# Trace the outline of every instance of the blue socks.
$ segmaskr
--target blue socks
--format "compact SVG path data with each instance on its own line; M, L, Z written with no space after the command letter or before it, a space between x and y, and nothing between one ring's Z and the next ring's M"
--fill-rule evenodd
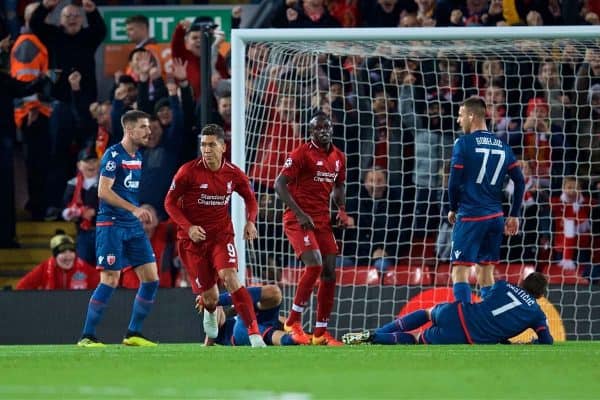
M480 287L480 295L482 299L486 297L491 289L492 286L487 286L485 287Z
M416 339L412 334L408 333L401 332L387 333L381 333L377 331L373 334L372 343L375 344L389 345L402 344L416 344Z
M115 289L107 284L100 283L95 290L92 295L89 302L86 318L82 334L82 336L95 336L96 327L102 316L107 304L111 297Z
M147 316L152 308L158 287L160 281L155 281L151 282L142 282L140 285L133 304L133 308L131 318L128 329L131 332L135 332L140 333L142 328L143 321Z
M465 303L471 303L471 288L469 284L465 282L453 283L453 293L456 301L459 301Z
M281 345L284 346L296 345L296 343L292 340L291 335L287 334L286 334L282 336L280 340Z
M254 305L260 301L262 288L260 287L248 287L247 290L251 298ZM231 294L227 292L222 292L219 296L218 304L222 306L231 306L233 303L232 299Z
M398 332L402 332L411 331L420 327L429 321L429 319L426 310L418 310L402 317L398 318L391 322L376 330L374 334L386 334Z

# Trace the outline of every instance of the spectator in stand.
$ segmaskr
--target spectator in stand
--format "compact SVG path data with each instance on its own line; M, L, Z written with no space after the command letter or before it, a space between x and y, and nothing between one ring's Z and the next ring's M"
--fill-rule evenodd
M76 255L76 248L75 241L69 236L62 231L57 231L55 236L50 240L50 247L52 251L52 257L44 261L24 276L18 283L16 287L17 290L61 290L70 289L75 290L79 289L88 290L95 288L99 281L99 272L92 266Z
M584 60L578 71L575 85L576 91L577 113L578 127L577 125L578 156L580 161L578 164L579 176L584 176L591 175L590 183L592 190L600 190L600 168L598 162L594 163L594 160L599 160L598 148L592 145L599 142L600 122L600 50L593 48L586 49Z
M269 121L266 129L260 140L255 160L250 169L249 177L254 182L255 190L259 193L273 193L274 183L281 167L284 163L288 154L303 142L298 121L298 115L295 96L281 94L277 101L277 105L273 119Z
M579 126L580 130L578 135L577 150L577 161L577 175L581 178L585 179L589 185L589 189L593 193L596 200L600 201L600 118L596 117L600 110L600 92L591 96L592 107L596 109L587 119L581 120ZM590 118L595 118L591 121L590 122Z
M98 159L102 158L110 140L112 133L112 121L110 117L111 113L112 105L111 101L105 101L100 103L95 102L90 105L90 113L97 123L97 131L95 139L95 149Z
M403 145L405 137L411 131L402 129L402 124L396 106L396 95L390 86L379 83L372 86L371 112L369 116L372 121L360 124L373 129L361 129L361 166L363 170L376 166L389 172L389 185L400 185L403 181L403 174L411 172L412 168L405 168L404 164L407 160L403 156L406 149Z
M503 0L490 0L488 9L481 17L481 23L486 26L505 26L506 24L503 13Z
M526 113L527 117L523 125L523 160L532 161L533 174L538 178L540 186L557 190L560 186L559 177L575 173L575 164L576 154L574 154L575 147L567 140L560 127L552 126L549 117L549 106L542 98L534 98L529 100Z
M341 23L341 26L349 28L361 26L361 14L359 8L360 0L330 0L328 3L328 10L331 16Z
M223 127L225 134L225 141L226 149L224 155L224 159L231 162L231 82L228 80L221 80L217 86L215 93L217 101L217 108L216 113L213 113L213 122Z
M160 50L155 39L149 36L149 20L147 16L137 14L139 15L133 15L128 17L125 22L126 26L126 30L129 41L135 45L135 49L143 48L152 53L157 63L161 63ZM129 67L125 73L131 75L131 71Z
M356 259L356 265L374 265L383 270L388 267L396 264L400 248L409 246L409 229L401 230L402 226L407 226L401 221L408 218L402 212L401 195L398 190L388 185L386 171L377 166L366 171L359 196L348 200L348 206L349 224L344 234L343 245L343 255L349 258Z
M532 169L529 162L523 161L519 161L525 180L525 191L522 205L523 209L523 226L522 231L515 236L509 237L507 243L508 253L507 257L509 262L523 262L536 265L535 264L544 262L547 258L544 254L549 253L550 246L551 222L551 211L549 205L549 198L546 192L540 188L536 177L532 175ZM514 183L511 179L505 187L505 193L507 197L512 198L514 191Z
M92 0L82 0L82 7L71 3L61 10L59 27L46 23L45 20L48 15L58 4L60 0L44 0L38 8L32 14L30 23L33 33L37 35L48 48L51 66L62 71L55 86L53 93L57 100L67 103L71 100L70 87L67 79L69 74L75 70L82 74L81 89L90 105L97 97L95 52L106 36L106 28L105 23L95 4ZM88 25L84 28L82 11L85 12Z
M437 99L427 101L427 115L423 117L425 121L424 128L416 130L414 146L415 146L415 166L412 181L416 187L414 222L413 227L416 238L420 240L425 238L429 232L434 232L440 223L442 194L442 177L439 172L445 159L450 160L450 154L444 154L444 148L452 149L453 138L452 132L443 132L442 127L442 119L440 115L441 107Z
M407 14L400 16L399 22L398 23L398 27L406 28L415 27L419 27L423 26L421 22L417 17L416 14L408 13Z
M335 28L340 27L340 22L332 17L325 5L325 0L284 0L284 7L280 7L276 12L272 20L273 27L278 28Z
M185 271L177 257L176 242L176 228L171 220L160 221L154 208L148 204L143 204L139 207L146 209L152 216L152 220L142 222L145 234L149 239L157 261L157 269L160 287L187 287L189 284ZM122 275L121 286L130 289L137 289L140 284L139 279L134 270L130 268L125 271Z
M520 131L518 122L507 114L507 107L505 91L503 88L492 82L485 90L486 114L486 122L490 132L494 133L496 137L502 140L512 146L520 146L522 138L522 132Z
M183 116L179 98L177 94L178 86L173 80L167 83L169 97L158 101L155 106L155 115L151 120L151 132L149 142L141 152L144 160L140 185L140 202L149 204L155 209L160 221L166 220L168 216L164 208L164 199L169 189L172 179L181 163L180 157L183 140ZM178 68L185 68L180 64Z
M563 86L562 79L558 64L553 61L545 61L539 65L535 83L536 87L536 93L542 96L550 108L550 118L551 124L562 128L565 124L565 119L569 119L573 118L571 101L565 90L570 89Z
M108 146L118 143L123 137L123 131L120 120L122 115L126 112L135 109L138 94L137 84L130 75L120 75L118 79L117 86L114 92L114 96L111 107L110 115L112 131L112 135L109 137Z
M171 41L171 49L172 57L181 59L187 63L187 76L191 85L195 100L199 99L201 91L200 82L200 76L201 36L204 29L214 23L210 17L198 17L192 22L183 19L177 26L173 34ZM216 61L216 69L221 78L229 78L224 57L219 54Z
M14 98L20 98L43 91L43 87L49 82L46 76L41 76L31 82L22 82L13 78L7 73L0 71L0 184L2 195L0 195L0 248L11 248L18 247L18 243L15 241L16 231L15 203L14 194L14 175L13 142L15 135L14 106Z
M451 10L449 1L423 0L414 0L417 6L417 17L423 26L433 27L434 26L448 26L450 22L449 18Z
M508 25L519 25L525 23L529 25L529 19L532 18L541 20L541 25L560 25L563 19L561 13L561 6L558 0L503 0L503 13ZM566 0L561 1L563 10L573 9L571 11L579 12L580 2L573 2ZM531 12L538 14L540 16L534 16ZM577 19L580 20L579 16Z
M79 153L77 167L78 171L77 176L68 181L66 190L64 196L64 201L65 207L62 212L62 216L64 220L77 223L77 252L78 256L91 265L95 265L96 261L95 250L95 245L96 233L95 229L96 221L96 212L98 205L98 182L99 164L97 155L93 148L86 148Z
M451 11L450 18L450 25L455 26L478 26L484 24L482 17L487 14L487 0L466 0L465 6L456 8Z
M573 176L567 176L563 178L562 193L559 197L553 197L551 201L552 213L554 220L554 242L555 258L559 260L559 265L566 270L573 270L580 264L587 265L591 260L591 237L590 233L591 227L591 204L590 199L583 195L577 178Z
M417 11L417 7L413 0L378 0L374 5L372 0L359 0L360 13L362 20L362 26L367 27L395 27L397 26L401 16L407 13L412 13Z
M106 36L106 28L105 23L92 0L82 0L81 6L69 4L60 11L60 27L45 22L47 16L58 4L60 0L44 0L32 14L30 24L32 30L48 48L51 66L59 72L52 94L55 99L49 127L50 149L49 153L48 178L46 186L46 198L49 205L45 218L50 220L58 218L62 205L62 194L74 160L70 160L67 156L77 133L72 111L72 89L68 79L72 72L79 71L81 75L79 98L82 108L87 108L97 97L95 52ZM88 25L83 27L84 11Z
M161 67L159 62L152 54L152 53L144 48L137 48L130 53L130 57L131 76L137 83L137 109L151 114L157 100L168 95L163 78L161 74Z
M48 132L51 109L50 105L42 95L34 94L23 98L15 99L15 111L14 115L16 127L21 129L26 150L25 155L27 174L28 201L25 207L31 214L33 220L43 220L48 205L45 196L45 191L49 158L48 151L50 144ZM21 33L15 42L10 53L10 68L12 77L24 82L30 82L39 76L48 73L48 52L45 46L35 34L31 31L29 22L33 13L41 3L31 3L25 9L24 17L25 23Z

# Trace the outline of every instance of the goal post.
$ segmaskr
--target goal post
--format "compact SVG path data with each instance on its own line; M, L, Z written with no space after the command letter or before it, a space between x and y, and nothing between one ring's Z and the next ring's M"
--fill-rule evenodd
M339 335L353 329L373 328L400 312L445 299L439 293L449 293L449 227L444 224L446 199L444 195L452 144L461 133L456 123L458 105L471 94L486 99L489 129L498 137L509 142L531 178L524 203L521 234L503 244L502 258L496 277L517 283L528 273L537 269L553 276L549 299L561 313L556 321L569 339L600 339L600 293L589 283L600 264L596 248L600 247L600 213L592 203L600 188L600 139L593 135L600 130L600 28L596 26L525 27L300 29L233 29L231 40L232 102L232 161L249 174L259 202L259 240L249 245L242 239L246 211L240 196L232 197L232 211L241 280L251 274L257 283L280 283L284 291L283 311L290 308L301 265L295 258L282 230L282 206L274 194L272 183L292 147L308 139L307 122L315 111L323 108L334 119L334 141L348 156L347 208L357 227L335 234L342 251L338 261L338 290L330 327ZM576 175L581 197L576 199L577 217L561 198L563 183ZM378 179L384 179L384 195L377 194ZM507 181L505 203L510 202L511 186ZM596 91L598 95L598 124L594 112Z

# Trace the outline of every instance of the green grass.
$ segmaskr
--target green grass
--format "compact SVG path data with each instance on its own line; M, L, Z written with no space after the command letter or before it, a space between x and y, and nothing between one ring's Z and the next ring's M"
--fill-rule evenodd
M308 347L267 348L263 349L220 347L205 348L197 344L174 345L162 344L156 348L127 348L116 344L102 349L84 349L73 346L0 346L0 399L113 399L118 398L152 399L364 399L596 399L600 398L600 342L571 342L551 346L512 345L480 346L360 346L340 348Z

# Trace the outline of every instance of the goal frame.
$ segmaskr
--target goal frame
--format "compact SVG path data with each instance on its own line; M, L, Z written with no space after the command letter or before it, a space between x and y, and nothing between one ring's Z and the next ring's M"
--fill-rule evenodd
M245 149L245 112L246 108L245 97L245 55L247 42L333 41L378 41L393 40L397 41L424 40L491 40L496 39L513 40L560 39L600 39L600 26L542 26L540 27L451 27L429 28L354 28L332 29L325 28L311 29L233 29L231 37L231 75L232 105L232 162L244 171L246 170ZM238 254L238 273L241 282L245 282L246 272L246 244L243 238L243 231L246 220L244 202L237 194L232 199L232 219L235 232L235 243Z

